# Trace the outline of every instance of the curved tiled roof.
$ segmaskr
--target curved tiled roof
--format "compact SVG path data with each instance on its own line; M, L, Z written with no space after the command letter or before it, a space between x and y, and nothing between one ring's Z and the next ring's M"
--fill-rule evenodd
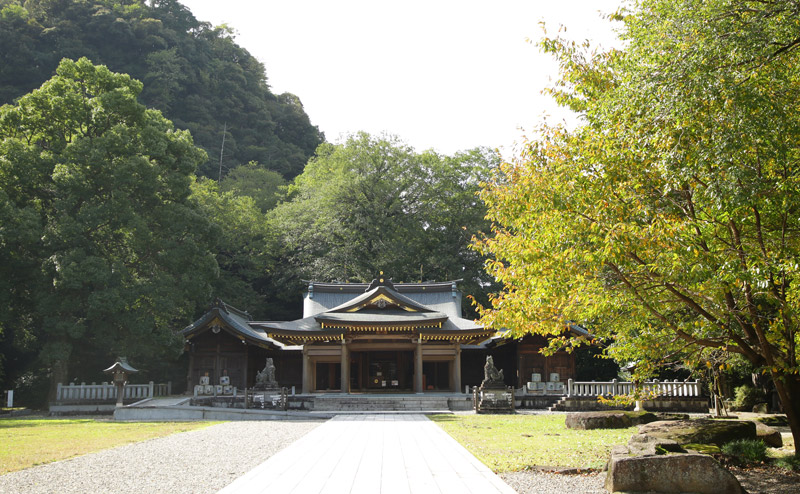
M222 328L244 341L270 347L280 346L278 342L291 343L314 340L333 340L343 337L346 331L412 332L424 338L470 341L487 337L495 332L454 314L453 309L461 305L445 299L456 297L455 282L393 285L382 280L371 284L311 284L308 291L342 293L339 305L296 320L281 322L253 321L248 313L234 308L217 299L207 313L183 330L183 335L189 339L209 329L211 323L217 319L222 322ZM437 303L436 309L419 302L421 292L427 291L437 295L431 299ZM409 296L403 295L397 288L407 292Z
M210 328L210 324L216 319L222 322L221 328L239 338L251 343L272 348L280 347L277 342L271 339L263 329L251 326L250 322L251 318L247 312L241 311L227 304L219 299L215 299L210 309L204 315L182 330L182 334L186 339L190 339Z
M251 323L276 338L286 337L295 340L307 338L312 339L328 338L334 339L343 335L346 330L405 331L412 331L424 337L458 339L472 339L485 336L493 332L468 320L450 315L427 306L397 291L397 286L409 288L407 284L394 286L389 282L374 282L370 285L313 284L308 291L317 297L319 288L337 293L346 291L350 294L357 293L357 288L369 288L367 291L336 306L299 320L283 323ZM454 282L435 284L415 284L414 290L420 291L423 286L433 291L452 292L454 288Z

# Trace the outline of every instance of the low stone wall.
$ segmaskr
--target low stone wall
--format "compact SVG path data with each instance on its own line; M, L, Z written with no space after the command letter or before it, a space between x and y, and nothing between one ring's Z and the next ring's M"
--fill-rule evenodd
M92 415L113 414L116 407L116 400L112 401L103 401L89 402L85 401L75 402L50 402L49 407L49 413L51 416L72 415ZM125 400L124 405L129 405L141 400Z
M624 406L610 406L599 402L597 398L588 396L583 397L573 396L558 402L556 406L557 410L562 411L597 411L620 410L627 410L629 411L634 409L634 405Z
M190 403L191 406L213 407L222 408L235 408L244 409L244 396L237 397L229 396L219 396L215 397L211 396L207 397L201 396L191 398Z
M660 397L654 400L647 400L643 402L644 409L652 411L669 412L685 412L708 413L710 406L708 397L701 397Z
M369 404L369 399L362 396L354 395L350 398L354 401L340 410L362 411L388 411L429 410L430 406L425 407L421 406L430 400L414 396L373 396L375 403ZM324 411L330 409L325 403L326 398L313 395L297 395L288 397L288 410L303 411ZM443 410L447 408L452 411L468 411L473 409L472 396L467 394L460 396L444 396L439 399L441 406L433 407L437 410ZM402 400L406 402L406 406L389 406L392 402ZM340 396L331 401L347 401L348 397ZM381 406L381 398L388 403ZM358 401L364 402L364 406L358 406Z
M518 409L547 409L557 402L563 396L559 395L516 395L516 405Z
M298 411L310 411L314 410L314 397L306 395L297 395L293 396L288 396L288 409Z
M326 420L332 417L332 414L300 412L292 411L281 411L223 408L181 406L155 406L151 407L124 407L114 410L114 419L122 421L184 421L207 420L221 421L246 420L297 420L301 421L316 420Z
M448 398L448 408L452 411L466 411L473 410L473 401L471 396L466 395L462 398Z
M686 412L707 413L710 405L707 397L660 397L654 400L646 400L642 402L643 408L648 411L671 412ZM615 410L634 410L634 405L622 407L611 407L598 401L596 397L570 397L559 404L559 409L566 411L592 411Z

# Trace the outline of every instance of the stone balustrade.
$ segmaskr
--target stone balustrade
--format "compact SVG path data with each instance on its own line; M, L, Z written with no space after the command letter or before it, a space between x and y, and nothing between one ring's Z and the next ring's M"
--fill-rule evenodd
M637 383L613 380L609 382L585 381L576 381L568 379L566 393L568 397L575 396L586 396L591 397L615 395L633 395ZM701 397L701 387L699 381L665 381L653 380L637 384L644 393L653 393L659 396L692 397Z
M60 383L57 385L56 402L105 401L117 400L117 390L114 384L107 383L95 384L93 383L88 385L84 383L77 385L73 382L66 386ZM147 384L126 384L124 388L123 400L138 400L160 396L167 396L171 394L171 383L161 384L156 384L152 381Z

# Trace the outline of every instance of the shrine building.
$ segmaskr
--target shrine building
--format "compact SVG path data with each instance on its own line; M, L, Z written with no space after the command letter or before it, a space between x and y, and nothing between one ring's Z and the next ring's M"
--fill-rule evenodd
M455 282L397 283L381 278L369 283L309 283L304 299L302 319L282 322L254 321L248 314L217 300L206 314L182 331L189 356L188 390L198 383L200 376L210 376L212 384L227 374L232 385L240 388L253 386L257 372L263 367L267 357L273 357L277 379L282 386L294 386L303 394L333 392L345 393L440 392L463 393L465 385L478 385L483 377L482 368L487 355L492 355L498 368L504 368L507 385L523 387L537 375L563 382L575 374L574 355L561 352L546 358L537 351L548 343L543 336L530 336L520 339L498 337L495 331L462 317L462 295Z

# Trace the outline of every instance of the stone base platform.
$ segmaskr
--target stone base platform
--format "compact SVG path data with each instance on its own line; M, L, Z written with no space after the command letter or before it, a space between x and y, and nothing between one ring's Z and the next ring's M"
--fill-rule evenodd
M464 411L472 409L472 399L470 395L454 393L354 394L332 393L328 394L300 395L288 396L288 411L237 408L229 406L205 406L199 403L194 407L190 402L190 397L170 401L162 399L147 400L115 410L113 415L119 420L301 420L329 418L337 414L384 413L449 413L453 411Z
M408 411L427 412L461 410L468 410L472 409L471 397L465 394L423 393L419 394L411 393L405 394L351 394L313 395L313 411L335 411L348 412L352 411L371 412ZM292 401L290 397L290 408L292 408Z

